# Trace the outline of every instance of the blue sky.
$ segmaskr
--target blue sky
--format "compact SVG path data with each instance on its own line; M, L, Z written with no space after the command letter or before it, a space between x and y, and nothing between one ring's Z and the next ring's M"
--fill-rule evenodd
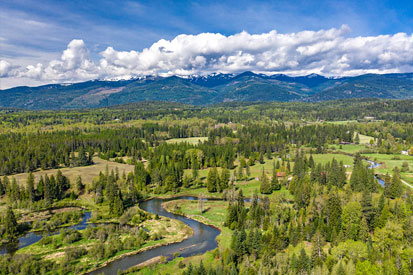
M341 29L344 24L346 31L338 35L348 38L391 35L404 32L407 36L404 43L410 46L410 38L413 32L413 1L224 1L110 1L100 0L78 1L56 1L2 0L0 4L0 56L2 63L2 77L0 87L12 86L22 84L35 84L51 81L82 80L72 74L68 77L53 78L52 74L23 74L17 69L41 63L43 67L37 70L44 70L52 60L62 61L62 53L73 39L82 40L83 44L78 44L76 50L84 46L88 53L84 57L96 63L102 59L102 52L111 47L117 52L141 51L148 48L161 39L172 40L179 35L198 35L204 33L219 33L226 37L244 32L260 35L276 30L277 34L295 34L304 31L312 31ZM85 78L97 76L111 76L106 70L103 74L101 66L91 73L89 66L89 74ZM257 69L275 71L279 68L286 73L291 66L268 66ZM173 70L169 68L155 72L171 71L194 72L202 71L182 67ZM410 63L384 67L380 70L400 68L408 69ZM292 72L308 72L312 70L299 70L299 63ZM135 69L128 72L137 74L148 71ZM207 70L220 69L216 64ZM228 67L221 69L228 72ZM370 64L376 62L369 59ZM319 73L324 72L318 67ZM240 66L240 70L247 66Z

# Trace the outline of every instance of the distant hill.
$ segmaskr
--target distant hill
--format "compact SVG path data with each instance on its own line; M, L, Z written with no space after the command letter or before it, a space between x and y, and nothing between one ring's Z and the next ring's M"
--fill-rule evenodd
M256 74L252 72L245 72L238 75L217 73L206 76L187 76L183 77L175 76L167 77L147 76L129 80L105 81L97 80L71 84L53 84L36 87L17 87L0 91L0 107L32 109L58 109L103 107L134 102L149 101L165 101L199 105L204 105L223 102L246 101L318 101L351 98L395 98L400 99L413 98L413 73L397 74L368 74L354 77L330 78L315 74L304 76L293 77L281 74L272 75Z

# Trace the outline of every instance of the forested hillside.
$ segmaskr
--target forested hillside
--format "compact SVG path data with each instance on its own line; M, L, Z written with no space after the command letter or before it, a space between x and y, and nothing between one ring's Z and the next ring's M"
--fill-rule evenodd
M199 105L205 105L224 102L245 101L261 102L274 101L318 101L353 98L378 98L409 99L413 98L413 74L388 74L378 75L370 74L353 77L335 78L328 78L313 74L307 76L293 77L285 75L268 75L245 72L239 75L225 74L214 74L207 76L195 76L181 77L175 76L165 77L147 76L130 80L110 81L102 81L98 80L72 84L55 84L36 87L18 87L0 91L0 107L9 107L29 109L60 109L105 107L120 104L144 101L165 101Z

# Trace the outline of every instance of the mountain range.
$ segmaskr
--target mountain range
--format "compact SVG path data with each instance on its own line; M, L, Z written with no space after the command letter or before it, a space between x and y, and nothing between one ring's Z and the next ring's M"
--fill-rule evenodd
M167 77L153 76L147 76L126 80L95 80L78 83L52 84L35 87L28 87L24 86L0 90L0 107L7 107L29 109L58 109L103 107L141 101L163 101L178 102L197 105L205 105L223 102L240 101L318 101L348 98L393 98L398 99L413 98L413 73L393 74L368 74L352 77L330 78L315 74L294 77L281 74L269 75L245 72L237 75L217 73L206 76L171 76Z

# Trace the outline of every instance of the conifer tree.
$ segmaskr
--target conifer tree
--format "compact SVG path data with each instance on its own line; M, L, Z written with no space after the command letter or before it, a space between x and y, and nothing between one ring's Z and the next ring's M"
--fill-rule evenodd
M222 169L220 178L221 190L227 189L228 187L229 182L230 178L230 173L228 169L227 168L223 168L225 169Z
M237 176L237 181L240 181L244 178L243 169L242 165L240 164L237 169L237 174L236 178Z
M46 174L44 178L44 199L48 205L49 204L52 202L53 198L53 187L51 185L50 179L47 174Z
M259 156L259 160L260 164L264 164L265 163L264 160L264 156L262 152L261 152Z
M196 180L198 178L199 170L198 161L195 155L192 155L191 162L192 178L194 180Z
M44 181L43 176L40 176L39 182L38 182L36 190L37 195L41 200L44 199Z
M298 273L301 274L307 274L310 272L312 264L310 259L304 249L303 247L300 252L300 254L298 258L297 269Z
M401 183L399 171L397 167L395 167L393 171L393 175L392 177L390 186L388 190L387 195L388 197L393 199L401 196L402 192L402 183Z
M0 179L0 199L5 193L5 188L2 182L1 177Z
M34 202L35 197L34 182L34 177L31 171L28 175L28 176L26 184L26 196L29 202Z
M81 193L82 192L84 188L84 184L83 184L81 176L79 175L76 180L75 186L78 193Z
M365 217L363 217L360 224L360 228L358 236L358 240L360 240L364 242L368 242L367 241L370 235L369 234L369 228L366 220Z
M311 242L313 246L312 251L312 261L315 266L320 266L322 265L324 261L326 256L324 250L323 252L323 247L325 243L324 239L319 231L317 231L314 235Z
M245 165L247 166L245 167L247 179L249 179L251 175L251 174L250 170L249 165Z
M281 188L281 186L278 179L277 178L277 173L275 167L273 167L272 177L271 182L271 186L272 190L280 190Z
M340 263L337 270L336 274L339 275L345 275L347 274L342 264L342 262L340 262ZM358 134L357 135L358 137Z
M339 198L334 193L330 193L329 198L327 204L327 218L330 235L332 232L336 231L336 233L340 231L341 219L342 210Z
M18 229L18 225L13 211L11 207L8 207L6 213L6 215L4 219L4 226L6 238L9 240L13 239L17 237Z
M260 188L260 192L263 194L271 194L272 192L272 187L265 173L264 168L263 168L261 177L260 178L260 183L261 181Z
M207 186L208 192L217 192L219 183L219 179L218 172L216 167L214 167L209 170L207 178Z
M372 204L372 196L370 192L366 190L362 193L361 205L362 207L362 212L365 220L370 229L373 229L374 225L374 221L376 214L376 210L374 206Z

